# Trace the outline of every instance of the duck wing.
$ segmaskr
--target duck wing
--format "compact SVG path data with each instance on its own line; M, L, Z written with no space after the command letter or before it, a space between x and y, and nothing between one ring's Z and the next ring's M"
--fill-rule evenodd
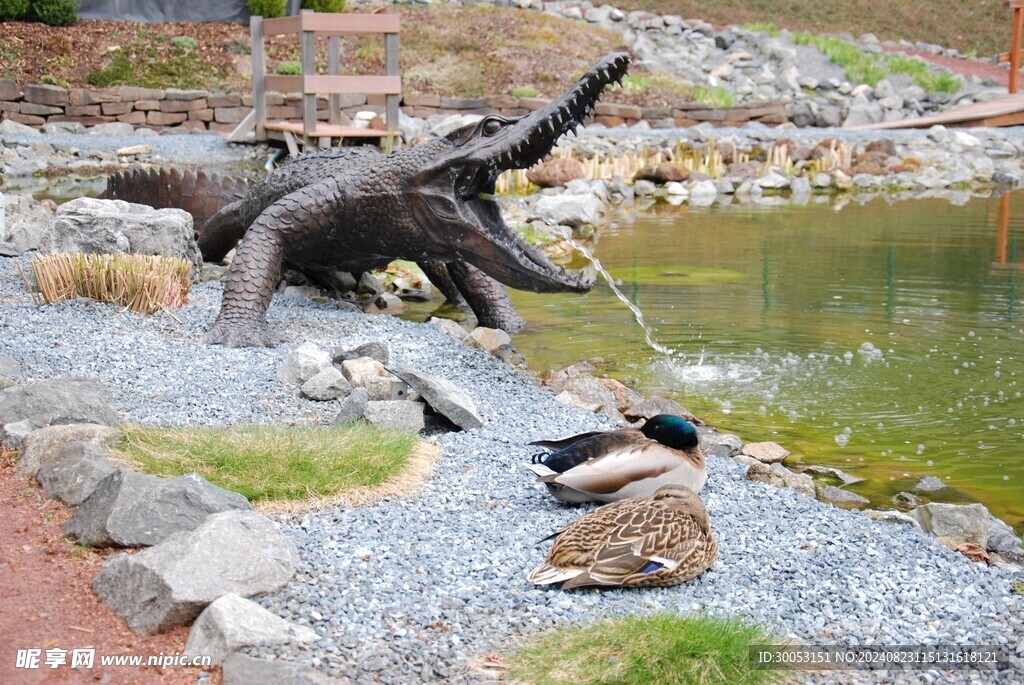
M595 433L574 441L568 446L551 453L535 455L533 461L541 464L558 473L563 473L579 465L634 446L653 443L639 431L632 429Z
M568 589L593 585L609 586L662 585L682 582L697 575L709 566L717 554L717 544L696 519L655 505L621 512L617 518L613 529L595 553L593 563L584 571L568 579L562 587Z
M679 467L683 459L677 452L645 438L641 435L639 440L632 437L622 440L612 449L603 450L601 454L590 459L582 461L564 472L541 476L539 480L548 483L556 483L581 492L604 495L619 492L631 484L658 477Z

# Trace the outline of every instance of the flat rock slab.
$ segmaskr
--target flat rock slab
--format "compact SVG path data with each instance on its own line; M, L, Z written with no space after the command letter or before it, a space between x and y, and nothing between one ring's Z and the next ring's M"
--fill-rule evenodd
M836 478L845 485L849 485L864 481L865 479L847 473L837 468L818 465L808 465L800 468L801 472L813 475Z
M131 203L120 200L99 199L83 197L67 202L59 207L49 225L43 230L40 240L40 252L44 254L81 252L102 254L123 253L184 258L193 264L197 274L202 265L202 258L195 240L192 217L185 211L173 208L155 209L147 205Z
M756 459L763 463L778 463L783 461L790 454L788 450L776 443L772 442L756 442L745 444L741 450L741 453Z
M243 647L258 644L265 641L278 643L291 641L308 642L317 640L318 636L314 630L284 620L255 603L236 594L227 594L214 601L202 612L192 627L185 648L185 653L194 656L209 655L215 665L221 663L232 653Z
M813 480L809 475L796 473L791 471L781 464L768 464L758 461L752 461L749 465L745 475L746 480L761 482L776 487L789 487L807 496L814 498L816 494ZM755 458L740 454L750 460Z
M345 361L364 357L368 357L375 360L384 365L388 364L390 360L390 351L389 344L385 341L372 341L353 348L346 348L336 347L331 349L331 356L334 363L339 365Z
M87 442L102 447L108 447L118 439L118 431L108 426L91 423L74 424L51 426L35 430L27 434L22 441L20 456L14 468L15 474L23 478L35 477L40 467L59 458L65 445L75 442Z
M820 496L823 499L837 504L861 507L870 503L868 499L856 493L831 485L827 485L821 489Z
M211 515L197 530L172 536L161 544L135 554L119 554L109 561L91 584L98 597L135 631L152 633L191 623L207 605L230 592L244 597L277 591L290 580L298 567L299 559L294 547L269 519L253 511L232 511Z
M260 659L237 653L227 658L223 665L223 685L335 685L341 682L324 675L307 665L289 661Z
M212 514L233 510L251 510L251 505L244 496L215 486L198 474L190 473L170 480L127 470L119 470L103 480L63 526L65 535L95 547L156 545L175 533L194 531Z
M77 377L64 377L23 385L17 385L0 391L0 426L6 428L8 424L24 423L35 429L55 425L88 423L112 426L119 422L113 398L103 384L95 380Z
M106 448L87 442L75 442L67 444L61 451L59 458L40 467L36 475L38 481L49 496L71 506L77 506L89 497L103 480L115 473L117 469L109 462Z
M453 423L464 430L470 430L484 425L475 402L470 395L447 379L427 374L408 366L391 366L389 370L411 386L433 410L444 416Z

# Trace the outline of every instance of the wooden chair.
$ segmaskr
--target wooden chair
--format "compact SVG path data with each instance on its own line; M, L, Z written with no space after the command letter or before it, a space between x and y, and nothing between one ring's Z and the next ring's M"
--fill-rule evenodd
M331 147L332 139L359 138L387 139L401 136L398 128L401 79L398 73L398 54L399 14L318 13L304 9L299 15L274 19L253 16L250 21L252 52L254 110L228 138L234 140L240 134L254 129L256 141L272 139L284 140L292 154L298 153L297 135L306 147ZM340 75L340 36L384 34L386 76ZM265 70L264 36L300 34L302 75L268 74ZM388 130L356 127L342 110L341 95L352 94L385 95L385 122ZM302 93L302 121L267 120L266 91ZM318 37L328 37L329 75L317 75L315 64L315 42ZM328 121L322 122L317 119L317 97L320 93L328 95Z

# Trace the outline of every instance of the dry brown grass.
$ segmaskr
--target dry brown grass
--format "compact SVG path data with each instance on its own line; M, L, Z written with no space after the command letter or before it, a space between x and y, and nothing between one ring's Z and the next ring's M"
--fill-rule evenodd
M32 257L31 265L40 295L47 304L82 297L120 305L138 313L151 314L164 309L180 307L187 303L190 284L191 265L186 259L129 254L110 254L59 253Z

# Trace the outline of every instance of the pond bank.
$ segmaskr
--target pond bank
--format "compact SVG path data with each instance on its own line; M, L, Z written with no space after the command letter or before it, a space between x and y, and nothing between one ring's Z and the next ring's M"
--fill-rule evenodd
M327 673L355 681L472 680L466 664L474 657L507 647L510 637L613 613L639 613L655 608L745 616L799 642L995 644L1017 649L1024 618L1021 596L1011 594L1015 574L974 564L909 527L882 524L795 493L744 480L745 466L726 458L710 457L704 497L722 550L718 562L696 581L665 590L571 593L536 589L524 577L546 551L535 543L582 512L556 504L522 467L532 452L527 440L609 427L608 419L561 404L526 376L479 350L471 349L429 325L341 311L327 305L275 296L269 322L292 341L279 349L230 350L198 344L219 305L220 284L203 282L193 290L193 302L169 318L119 315L116 307L80 301L40 308L31 303L12 259L0 259L0 297L5 301L0 353L16 358L30 379L74 373L103 380L117 400L122 418L145 422L211 424L328 420L315 403L301 400L275 378L282 360L302 341L329 347L387 339L394 360L452 380L472 396L487 424L479 430L445 434L435 476L411 498L348 510L336 509L278 518L299 549L303 567L295 583L260 603L283 618L315 628L324 638L306 649L274 647L276 655L309 663Z

